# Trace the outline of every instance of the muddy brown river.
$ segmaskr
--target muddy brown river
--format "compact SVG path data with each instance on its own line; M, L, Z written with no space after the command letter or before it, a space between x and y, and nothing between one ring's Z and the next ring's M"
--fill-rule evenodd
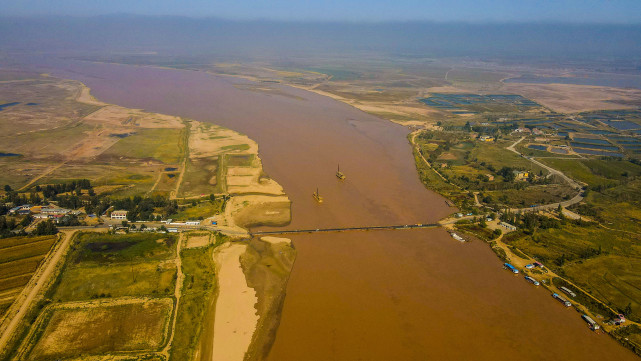
M306 235L292 237L299 253L288 287L281 323L269 359L274 361L291 360L492 360L511 358L521 360L637 360L636 356L605 335L591 332L576 312L553 300L549 293L502 269L500 260L482 242L458 243L441 229ZM419 182L405 128L367 114L328 98L301 90L277 85L278 94L246 90L248 81L196 72L119 65L66 62L53 65L54 75L83 81L100 100L125 106L212 122L244 133L258 142L266 173L282 185L292 201L293 220L289 228L312 228L369 225L383 225L432 222L452 212L441 197L428 190ZM326 201L321 205L316 204L311 195L317 186ZM334 175L338 162L348 179L341 183Z

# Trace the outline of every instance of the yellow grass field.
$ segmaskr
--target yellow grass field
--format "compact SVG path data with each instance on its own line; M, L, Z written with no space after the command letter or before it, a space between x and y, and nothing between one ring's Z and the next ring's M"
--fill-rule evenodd
M31 350L21 359L26 360L54 360L82 354L90 355L129 351L149 351L156 350L161 347L165 339L173 303L172 299L153 299L149 300L128 300L116 301L111 304L93 303L73 303L63 304L50 309L38 321L45 324L42 333Z

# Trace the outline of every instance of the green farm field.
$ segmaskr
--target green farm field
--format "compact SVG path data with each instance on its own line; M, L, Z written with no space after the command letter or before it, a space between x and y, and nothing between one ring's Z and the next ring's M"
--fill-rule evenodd
M175 164L179 163L183 156L183 152L182 133L185 131L181 129L170 129L160 128L158 129L141 129L135 134L127 137L120 140L103 154L103 157L109 157L118 158L123 157L141 159L151 158L167 164Z

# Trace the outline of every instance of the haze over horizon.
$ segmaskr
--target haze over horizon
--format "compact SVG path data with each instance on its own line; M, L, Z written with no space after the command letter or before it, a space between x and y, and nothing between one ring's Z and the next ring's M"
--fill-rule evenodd
M32 0L16 1L0 0L4 16L88 16L118 14L153 15L175 15L193 17L212 17L235 20L322 21L382 22L391 21L423 21L480 23L489 22L546 22L634 24L641 23L641 2L634 0L571 0L549 1L525 0L521 1L505 0L452 0L445 4L436 0L407 0L392 2L383 0L311 1L277 0L268 1L254 0L239 2L231 0L214 1L208 0L190 0L178 2L171 0L142 0L133 2L124 0L104 1L62 0L54 2L46 0Z

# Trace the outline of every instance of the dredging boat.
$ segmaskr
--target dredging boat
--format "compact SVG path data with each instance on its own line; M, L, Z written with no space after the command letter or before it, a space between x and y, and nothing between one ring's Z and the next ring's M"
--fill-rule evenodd
M318 203L322 203L323 201L323 197L319 195L318 187L314 193L313 192L313 197Z
M345 175L340 171L340 165L338 165L338 170L337 168L336 176L339 180L343 180L345 179Z

